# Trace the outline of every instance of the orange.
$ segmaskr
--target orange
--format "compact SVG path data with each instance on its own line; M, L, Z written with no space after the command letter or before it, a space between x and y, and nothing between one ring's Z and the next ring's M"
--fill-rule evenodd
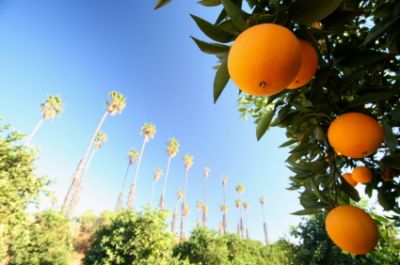
M316 51L312 45L308 42L301 40L299 40L300 44L301 44L302 54L302 61L299 72L297 74L293 81L289 84L288 89L295 89L301 87L310 82L314 75L317 69L318 63L318 55Z
M242 91L254 96L268 96L278 93L286 88L296 76L300 68L301 62L301 46L296 36L288 29L280 25L268 23L253 26L244 31L237 37L229 51L228 60L228 69L230 76L233 81Z
M368 183L372 180L373 176L372 172L366 167L362 166L358 166L353 169L352 176L355 181L362 183Z
M344 205L333 208L328 214L325 221L325 227L329 237L337 246L344 250L353 254L365 254L371 252L375 247L378 241L379 234L377 225L370 215L358 208L350 205Z
M344 173L342 176L346 181L348 183L352 186L353 186L353 187L357 185L357 181L354 180L351 173Z
M328 131L328 138L329 142L336 152L352 158L361 158L370 155L376 151L383 141L383 131L378 122L373 118L365 114L353 112L340 115L330 124Z

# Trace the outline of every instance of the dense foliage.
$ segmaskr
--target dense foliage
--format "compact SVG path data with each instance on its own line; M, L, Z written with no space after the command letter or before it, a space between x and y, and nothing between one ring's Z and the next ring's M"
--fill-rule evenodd
M33 164L35 157L34 151L23 146L19 143L23 136L12 130L6 125L1 125L0 128L0 259L6 254L10 233L13 227L25 222L27 217L25 210L30 203L37 201L39 195L46 184L45 178L39 178L33 172L35 168Z
M137 214L131 210L122 210L112 217L110 222L100 226L95 234L93 243L84 260L85 264L152 264L156 265L169 264L172 258L172 247L175 240L170 233L166 232L165 216L166 212L153 212L146 210L142 214Z
M70 230L70 220L69 220L59 213L52 210L39 213L34 216L34 220L14 227L11 240L9 254L11 257L10 265L41 265L45 264L58 265L65 265L70 264L70 256L72 252L72 240Z
M365 186L365 192L370 196L376 190L381 205L386 211L393 210L396 214L399 221L400 208L399 204L400 184L398 176L400 171L400 151L399 147L400 129L400 116L399 61L400 35L398 31L400 24L400 2L395 0L331 0L327 1L307 0L201 0L199 4L209 7L222 7L221 11L215 22L211 23L195 16L191 16L204 34L215 42L211 43L192 38L203 52L216 55L219 61L214 84L214 101L218 99L230 78L227 68L227 57L232 41L244 30L254 25L262 23L276 23L291 29L298 37L312 43L319 53L319 67L312 82L297 90L286 90L269 97L257 97L241 94L238 100L239 110L245 118L249 113L257 124L256 136L259 140L271 125L286 129L287 140L281 147L291 147L290 154L286 161L294 174L291 178L290 189L301 192L300 202L304 209L295 214L310 214L317 213L322 209L329 209L339 204L348 204L351 199L359 201L360 197L357 191L343 180L341 176L345 171L358 165L368 166L373 172L373 180ZM327 139L327 130L333 119L339 115L348 112L360 112L365 113L379 120L384 131L385 141L376 154L364 158L353 159L335 154ZM382 176L387 169L392 172L389 179L383 180ZM159 0L156 7L160 7L171 1Z

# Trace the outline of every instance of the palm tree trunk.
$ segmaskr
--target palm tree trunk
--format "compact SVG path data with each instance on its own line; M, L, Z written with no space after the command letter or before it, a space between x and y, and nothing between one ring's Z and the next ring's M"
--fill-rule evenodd
M263 227L265 240L265 244L268 244L268 240L267 227L265 215L265 212L264 205L262 205L263 221Z
M97 150L93 149L90 155L87 165L84 169L84 171L83 173L78 180L77 184L73 193L72 194L71 199L67 207L66 215L68 218L72 217L72 215L75 210L80 198L80 194L82 187L82 183L83 179L87 172L89 167L93 160L96 151Z
M205 176L204 180L205 184L204 182L204 206L203 215L202 217L203 227L206 227L207 223L207 179Z
M123 204L124 198L124 191L127 178L131 164L128 161L128 165L126 170L125 173L121 189L120 193L118 197L116 208L116 210L117 210L121 209Z
M184 230L185 217L183 216L184 208L185 201L182 202L181 212L181 216L180 231L180 242L184 242L183 241L185 237Z
M245 231L245 235L247 239L249 239L249 235L248 222L247 214L247 210L245 210L244 215L245 215L244 219L245 217L244 223Z
M171 232L174 236L175 234L176 227L176 223L178 216L178 209L179 201L176 202L178 203L176 203L172 217L171 226Z
M91 150L96 137L101 128L104 123L104 122L108 115L108 111L105 111L99 122L95 131L87 147L83 157L80 161L73 175L72 181L70 185L64 200L61 210L62 213L64 213L69 202L73 191L73 189L84 170L87 158L88 157Z
M165 198L167 185L168 177L169 173L170 165L172 158L173 157L169 156L167 162L166 171L164 180L162 193L160 198L159 207L160 209L164 209L165 205Z
M226 234L227 230L226 232L227 225L226 214L224 211L222 221L222 233L225 234Z
M28 145L33 137L41 126L45 120L43 117L42 120L41 118L35 126L31 133L26 140L26 144Z
M152 189L151 188L150 203L150 208L152 208L153 202L154 192L156 184L156 181L153 180Z
M141 149L138 160L136 168L135 174L132 185L130 190L127 207L129 208L133 208L135 203L136 197L136 185L140 170L142 157L143 155L146 143L146 141L145 137L144 137Z

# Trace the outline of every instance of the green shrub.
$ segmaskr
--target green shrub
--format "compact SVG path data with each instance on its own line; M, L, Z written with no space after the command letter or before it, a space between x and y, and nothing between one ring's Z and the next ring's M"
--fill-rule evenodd
M64 265L69 264L69 260L72 249L72 243L70 229L70 221L59 213L52 210L36 214L33 221L20 225L13 230L12 236L12 241L10 245L9 252L11 260L10 265Z
M130 264L163 265L170 265L172 262L172 255L173 238L171 234L166 231L165 219L167 214L161 211L157 212L152 212L146 209L143 213L137 214L130 210L123 210L118 212L115 216L112 216L110 222L106 222L100 226L95 234L93 243L84 260L85 265L108 264Z

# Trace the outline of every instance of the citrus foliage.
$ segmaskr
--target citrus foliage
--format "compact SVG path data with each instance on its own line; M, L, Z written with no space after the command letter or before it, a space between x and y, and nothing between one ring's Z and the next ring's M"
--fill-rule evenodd
M101 225L95 234L93 243L84 260L84 264L132 264L169 265L172 258L172 251L173 239L172 235L166 232L165 218L166 212L154 212L146 211L140 214L136 214L131 210L123 210L118 212L111 218L110 222Z
M387 211L391 210L395 212L399 222L400 208L399 204L400 186L399 180L400 164L400 151L399 147L400 129L400 116L399 61L400 35L398 31L400 24L400 2L393 0L369 0L365 1L341 0L318 1L314 0L203 0L199 2L202 6L223 8L214 23L192 15L195 22L207 37L214 42L208 42L193 38L198 47L205 53L216 55L219 63L214 82L214 101L219 98L230 78L226 63L231 44L241 32L257 24L268 23L280 24L293 31L298 38L308 41L316 48L319 54L319 67L312 81L297 90L286 90L268 97L258 97L241 94L238 100L239 110L244 118L250 113L257 124L256 136L259 140L271 126L285 129L288 140L280 146L290 148L290 154L286 161L293 174L289 189L300 192L300 202L304 209L294 213L299 215L318 213L324 208L328 210L339 204L350 204L350 199L360 201L359 193L340 176L347 170L360 165L367 166L373 174L373 179L365 185L365 192L370 196L376 190L380 205ZM366 114L378 120L384 132L384 142L376 153L362 158L352 158L336 154L326 138L329 126L336 117L347 112L357 112ZM388 169L392 172L390 181L383 181L381 177ZM251 52L258 53L262 51L256 49Z
M65 265L70 264L70 255L72 251L72 240L70 232L70 221L58 212L51 210L36 214L33 221L25 224L16 226L13 230L9 253L11 257L10 265L23 265L27 264L34 265L50 264L59 265Z

